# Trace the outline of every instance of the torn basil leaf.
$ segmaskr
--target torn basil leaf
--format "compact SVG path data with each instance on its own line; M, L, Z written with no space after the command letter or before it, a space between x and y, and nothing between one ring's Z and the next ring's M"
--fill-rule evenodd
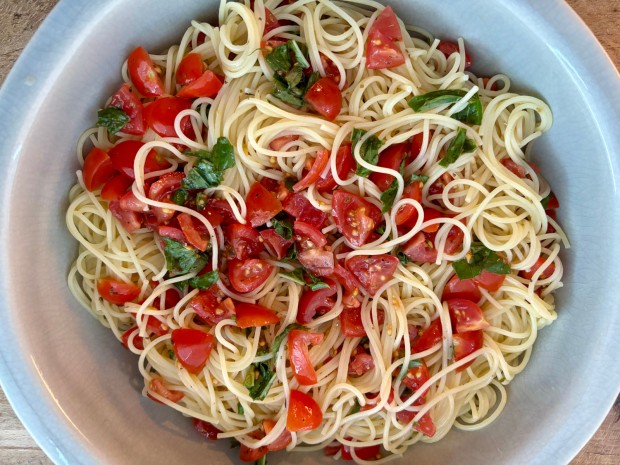
M459 128L456 136L452 139L444 157L443 157L439 163L442 167L447 167L456 161L465 152L474 150L477 147L474 142L466 137L466 132L464 128ZM471 148L473 144L474 149Z
M211 151L202 150L189 154L200 158L182 182L182 188L189 190L195 190L216 187L221 184L224 171L234 166L235 162L233 147L226 137L219 138Z
M462 99L467 93L465 90L439 90L416 96L409 100L408 105L416 112L424 112L444 105L448 105L456 103ZM453 118L465 123L477 125L481 125L483 111L482 104L478 95L474 95L468 101L464 109L452 115Z
M430 176L415 174L413 174L410 180L410 183L418 182L422 182L422 184L424 184L428 181L429 177Z
M502 275L506 275L511 273L510 265L503 261L501 257L495 252L487 248L480 242L474 242L471 246L470 250L464 259L453 261L452 266L460 280L469 279L474 278L481 274L483 270Z
M272 218L271 221L272 224L276 233L286 240L291 240L293 236L293 224L288 220L279 220L275 218Z
M255 400L263 400L267 395L272 385L276 378L276 374L267 362L253 363L244 381L244 385L248 390L251 397Z
M191 273L196 273L202 270L208 261L206 256L202 255L194 249L182 243L166 237L162 237L164 244L164 252L167 268L170 276L173 277Z
M288 335L291 330L301 330L305 328L303 326L296 323L288 325L279 335L275 337L270 352L273 356L275 361L275 356L276 356L283 341Z
M108 107L98 111L98 117L97 126L106 128L111 134L115 134L121 130L122 130L125 125L130 122L130 117L122 109L115 107Z
M286 73L291 69L292 65L289 54L289 48L287 44L283 44L274 48L265 58L267 62L275 73L281 72Z
M301 45L294 40L289 40L287 44L288 44L289 49L293 54L295 56L296 64L303 69L306 69L310 67L310 62L309 64L307 57L306 59L307 51L305 45Z
M190 286L196 289L208 289L216 283L219 279L219 272L216 270L209 272L202 275L191 278L188 282Z
M366 139L360 148L360 154L363 160L373 165L377 165L379 156L379 149L385 144L375 134ZM354 128L351 136L352 146L353 151L355 147L366 133L366 131L360 129ZM370 175L371 171L358 163L356 173L358 176L367 177Z

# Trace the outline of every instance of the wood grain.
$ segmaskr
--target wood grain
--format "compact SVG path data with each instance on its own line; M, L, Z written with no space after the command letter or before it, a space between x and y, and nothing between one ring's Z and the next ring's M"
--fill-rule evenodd
M21 51L41 22L56 3L56 0L0 0L0 82L3 82L8 72ZM52 465L52 463L38 447L34 441L15 416L0 389L0 465ZM620 68L620 0L566 0L590 28L607 51L615 65ZM620 465L620 401L619 399L596 434L570 465Z

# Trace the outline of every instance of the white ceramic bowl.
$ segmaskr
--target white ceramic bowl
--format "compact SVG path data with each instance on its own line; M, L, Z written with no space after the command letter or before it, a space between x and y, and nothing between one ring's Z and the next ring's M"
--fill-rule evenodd
M75 180L74 143L81 132L93 124L96 110L119 84L121 64L131 49L139 44L154 51L178 40L192 18L213 19L217 13L217 1L117 0L62 0L43 24L13 70L0 93L2 156L4 173L0 180L2 206L0 213L0 327L3 342L0 365L2 386L18 414L40 445L57 464L194 464L208 456L210 464L238 461L226 444L207 444L192 431L189 420L140 396L141 383L133 356L116 343L111 334L78 306L66 287L66 274L78 248L65 229L64 216L68 190ZM403 0L390 2L400 16L443 37L465 37L475 56L477 70L510 74L514 87L544 97L556 115L554 128L537 142L535 160L543 169L563 205L558 214L574 246L564 253L566 287L557 293L559 321L542 331L529 366L509 387L509 403L504 413L491 427L476 433L451 432L440 444L415 446L400 462L477 464L567 464L601 423L619 391L620 313L618 232L620 215L620 163L620 79L608 59L591 34L567 5L560 0L468 0ZM276 455L271 463L298 460L303 464L330 463L318 455Z

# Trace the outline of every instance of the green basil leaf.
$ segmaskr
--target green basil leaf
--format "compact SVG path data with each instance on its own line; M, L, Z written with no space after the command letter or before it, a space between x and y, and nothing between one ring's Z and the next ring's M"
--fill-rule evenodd
M356 398L355 404L352 407L348 414L348 415L352 415L360 412L361 408L360 404L359 403Z
M416 96L409 100L408 105L416 112L424 112L444 105L456 103L464 97L467 93L465 90L451 90L441 90L429 92L428 93Z
M284 184L288 191L293 192L293 187L298 181L298 180L292 177L286 177L284 180Z
M239 402L237 406L237 413L241 415L245 414L244 413L244 410L243 405Z
M294 88L300 84L304 77L303 69L296 65L291 68L291 70L286 74L285 79L289 86L289 88Z
M382 209L382 213L386 213L390 211L393 205L398 189L398 183L396 179L394 179L388 188L381 194L380 198L383 204Z
M98 117L97 126L104 127L112 134L115 134L121 130L126 124L130 122L130 117L122 109L115 107L108 107L98 111Z
M217 171L224 171L227 169L232 168L235 164L234 150L232 145L226 137L219 137L212 149L210 156L210 160Z
M272 93L275 97L283 101L284 102L294 106L301 107L305 104L304 99L294 94L286 84L284 84L277 79L273 79L274 87Z
M409 364L407 366L403 365L401 369L397 378L401 382L407 374L409 370L413 368L422 366L422 363L418 360L410 360Z
M214 165L209 161L204 159L200 159L189 172L186 177L182 182L182 188L189 190L193 190L204 189L212 187L216 187L220 185L223 179L222 172L216 169Z
M458 159L463 152L463 146L465 142L466 136L466 132L464 128L459 128L456 136L452 139L448 148L445 155L439 163L442 167L447 167Z
M304 96L306 91L307 92L320 78L321 77L319 73L315 71L316 72L311 73L306 84L304 91Z
M189 280L189 285L196 289L208 289L216 283L219 279L219 273L216 269L203 275L194 277Z
M195 201L197 210L200 211L204 210L206 207L207 202L208 198L206 193L202 192L200 192L196 194L196 196Z
M289 249L288 248L287 255L281 260L287 262L296 260L297 258L298 251L297 250L297 245L295 242Z
M380 226L375 229L375 233L380 234L378 235L383 235L385 232L386 231L385 224L381 224Z
M482 103L478 95L474 95L468 102L464 109L452 115L452 118L467 124L476 125L480 125L482 121L483 114L483 110Z
M274 361L276 356L283 341L288 335L291 330L303 330L304 328L303 326L296 323L288 325L279 335L275 337L271 348L270 352L273 356Z
M286 240L291 240L293 236L293 224L288 220L279 220L275 218L272 218L271 221L276 233Z
M467 153L472 152L478 149L478 145L475 142L475 141L469 138L466 138L466 139L463 146L463 153Z
M360 154L363 160L373 165L377 164L379 156L379 149L385 144L376 135L372 135L366 140L365 140L360 148ZM351 136L352 144L352 149L354 149L357 144L366 133L367 132L360 129L354 128ZM368 177L372 171L368 169L358 164L356 172L357 176Z
M196 273L204 268L208 261L206 257L192 248L187 246L182 243L166 237L162 237L164 244L164 253L169 274L172 277L178 276L190 273Z
M270 389L276 378L275 370L272 370L270 365L264 362L252 364L251 367L250 372L253 376L252 386L248 388L249 394L254 400L262 400L267 396ZM257 370L259 374L258 378L256 378L256 374Z
M297 42L293 40L289 40L288 43L289 50L294 54L297 63L296 64L303 69L306 69L310 67L310 63L308 61L306 57L306 53L302 50L302 46L305 50L305 45L301 45L297 43Z
M315 291L320 289L329 288L329 285L326 283L322 282L319 282L311 284L308 285L312 291Z
M407 265L411 261L408 256L404 253L402 249L399 248L397 253L396 255L402 265Z
M429 177L425 175L413 174L410 180L410 183L418 182L422 182L422 184L424 184L428 181Z
M481 242L473 242L469 252L465 258L452 263L453 268L460 280L475 278L484 270L497 274L506 275L511 273L510 265L504 262L497 253L487 248Z
M186 201L188 196L188 192L186 190L182 189L177 189L173 194L171 198L172 201L176 204L181 206L185 204Z
M291 272L281 273L279 274L283 277L291 280L297 283L305 286L306 282L304 276L304 270L301 268L296 268L295 270Z
M281 72L286 74L290 69L292 65L290 58L289 52L289 48L287 44L283 44L274 48L265 58L267 62L275 73Z

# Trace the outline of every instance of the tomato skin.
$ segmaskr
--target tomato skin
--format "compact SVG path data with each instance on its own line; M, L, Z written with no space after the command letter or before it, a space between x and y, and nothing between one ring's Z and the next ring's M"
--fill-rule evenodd
M178 391L170 390L165 386L160 378L155 378L150 381L149 388L151 390L168 400L175 403L181 400L184 396L183 392ZM149 394L146 395L150 398L161 404L161 402L153 397Z
M198 79L203 74L205 65L200 54L193 52L185 56L180 63L176 72L176 83L182 85L186 85Z
M455 298L447 301L448 306L452 321L452 325L456 333L462 333L472 331L476 331L488 328L490 325L485 319L482 311L478 305L470 300Z
M322 411L316 401L310 396L298 390L292 389L291 388L288 407L286 428L291 432L309 431L317 428L321 425L323 417Z
M284 429L282 433L274 440L270 443L267 447L269 451L276 451L285 449L292 441L292 435L288 430ZM263 420L263 428L266 434L269 434L275 426L276 422L272 420Z
M381 152L378 161L377 166L398 171L402 161L406 154L408 148L408 144L402 143L391 145ZM369 177L372 182L376 184L379 190L383 191L387 190L395 178L391 175L377 172L372 172Z
M253 304L242 302L236 304L236 316L237 326L241 328L245 328L263 326L279 323L280 319L277 314L267 308L257 304Z
M216 440L218 439L217 435L223 432L210 423L193 417L193 427L200 435L206 439L211 440Z
M181 98L198 98L202 97L215 98L223 86L223 84L217 76L210 70L206 70L200 77L180 89L176 95Z
M297 220L294 224L294 232L299 238L302 248L306 249L309 248L321 248L327 244L327 239L321 231L312 225L304 221Z
M160 237L166 237L182 243L187 244L186 238L181 229L175 227L167 226L163 225L158 227L157 230Z
M459 227L453 226L449 231L445 243L444 252L448 254L454 254L461 249L463 243L464 237L464 233ZM485 273L490 273L484 270L481 276ZM502 279L499 285L501 286ZM476 284L480 285L477 281ZM485 278L485 283L487 278Z
M274 138L270 143L269 146L270 149L276 151L281 151L284 145L288 144L290 142L295 141L299 139L299 135L294 134L290 134Z
M507 275L501 275L490 272L484 269L481 274L474 278L473 279L476 285L489 291L494 292L498 291L501 287Z
M429 412L428 412L420 418L417 424L413 424L413 429L423 434L428 437L433 437L436 433L436 427L431 417Z
M299 252L297 257L300 262L308 271L317 276L329 276L333 273L334 267L334 257L333 252L324 249L314 248L306 249Z
M109 150L108 154L114 168L118 171L131 179L135 179L134 167L134 163L137 153L146 144L142 142L134 140L126 140L117 144ZM144 173L148 173L165 169L171 166L165 159L160 158L155 150L151 149L146 157L144 165Z
M150 103L144 109L146 121L148 126L159 135L163 137L178 137L174 124L176 117L180 112L191 108L192 100L176 97L164 97ZM190 138L193 136L193 130L190 119L187 115L181 120L180 127L183 134Z
M251 226L255 228L265 224L280 212L283 208L281 202L259 182L255 182L251 187L247 195L246 200L247 211L246 220L250 222Z
M116 174L116 172L108 155L106 152L98 148L93 148L84 159L83 174L83 178L86 189L92 192L101 186Z
M356 247L360 247L364 245L379 222L382 217L379 208L367 201L362 197L343 190L335 190L332 200L332 215L340 233L343 234L349 243Z
M414 367L410 368L405 376L401 382L410 389L414 393L421 389L424 384L430 379L430 374L426 365L422 359L421 362L421 366ZM420 396L416 405L423 403L428 390L427 388Z
M304 98L307 103L316 111L323 116L329 121L333 121L340 113L342 106L342 93L337 83L331 77L322 77L308 89Z
M306 324L311 322L317 314L322 314L330 310L334 304L333 296L335 296L337 292L336 284L331 279L326 279L325 281L330 287L316 290L304 290L300 298L297 312L296 321L301 324Z
M416 342L412 345L412 353L417 353L425 351L433 347L437 344L441 342L443 335L442 330L442 326L440 318L436 318L436 319L432 321L429 327L423 331L421 335Z
M460 298L469 300L473 302L478 302L481 297L480 291L473 279L460 280L456 274L448 282L444 288L442 296L443 301L449 300L455 298Z
M133 184L133 180L121 173L119 173L113 177L108 180L102 188L101 193L102 199L110 201L118 201L128 190Z
M317 345L323 341L324 337L323 333L312 333L301 330L290 330L288 337L289 359L295 377L300 385L307 386L316 384L318 380L316 372L310 361L308 344Z
M261 236L255 229L248 225L237 224L229 225L226 229L226 236L233 248L236 258L243 260L257 255L265 249L262 241L261 243Z
M541 256L537 260L535 264L530 268L526 270L522 270L519 274L523 278L531 280L536 272L541 268L546 260L546 258ZM552 261L544 270L539 277L539 279L546 279L550 277L555 271L555 265Z
M291 195L287 196L282 205L284 210L291 215L313 226L318 229L322 229L327 221L328 214L314 207L310 202L303 194L296 193Z
M275 230L271 229L260 231L260 235L263 240L263 243L268 252L272 255L275 255L279 260L285 257L289 248L294 244L294 240L287 240L278 234Z
M405 224L413 226L417 220L417 209L412 205L407 204L399 207L395 217L396 226ZM418 181L404 187L402 198L412 199L420 203L422 199L422 182Z
M521 165L515 162L509 157L505 157L500 160L500 163L511 172L516 176L522 179L525 178L527 173L525 168Z
M145 97L160 97L164 92L164 86L147 51L143 47L139 47L130 53L127 61L130 78L133 84L140 93Z
M475 352L483 347L483 331L469 331L471 332L453 334L454 360L458 361ZM474 359L472 361L456 369L456 371L459 372L464 370L474 362Z
M157 201L162 201L167 195L172 193L180 188L182 181L185 177L184 173L176 172L165 174L159 177L159 179L152 184L149 189L148 196L151 199Z
M278 20L274 14L267 8L265 8L265 24L263 34L265 35L269 32L281 26L280 22Z
M347 308L345 307L339 316L342 334L346 337L364 337L367 335L362 322L361 315L361 308Z
M402 251L411 260L418 263L435 263L437 259L437 252L431 240L427 238L421 230L403 246Z
M240 460L247 462L255 462L262 457L267 454L269 450L267 446L263 446L254 449L244 445L245 444L240 444Z
M459 48L458 44L453 42L447 41L441 41L437 47L438 50L445 55L446 58L448 58L454 53L459 53ZM464 69L470 69L473 63L470 55L466 53L465 56L465 64Z
M201 372L209 357L214 343L214 336L198 329L186 328L180 328L173 330L171 339L174 351L178 360L187 371L193 374L197 374Z
M137 325L133 326L124 332L121 338L121 343L125 348L129 349L129 340L134 333L137 335L133 338L133 344L137 350L144 350L144 342L143 338L138 335L139 329Z
M405 58L396 43L382 32L376 29L372 29L369 34L366 45L366 65L367 69L389 69L397 67L405 63Z
M130 190L122 196L119 200L119 204L121 209L127 212L136 212L140 213L149 211L149 206L145 203L137 198L134 193Z
M190 215L186 213L180 213L177 218L182 231L186 238L187 242L202 252L206 251L210 243L210 235L207 229Z
M138 229L142 228L142 219L139 213L129 211L125 211L121 209L119 201L114 201L109 203L108 207L111 213L121 224L126 231L126 232L131 233Z
M132 283L127 283L110 278L100 278L97 282L97 289L101 297L111 303L118 305L122 305L128 302L134 301L139 295L141 291L141 288Z
M326 149L322 149L318 151L317 156L314 160L312 166L308 172L303 179L296 183L293 187L293 191L297 193L309 187L317 181L325 167L326 167L329 160L329 153Z
M121 131L126 134L137 135L143 135L146 131L146 126L143 113L143 106L139 98L131 90L129 84L124 83L121 87L112 97L108 106L122 109L129 117L130 121L123 127Z
M370 354L366 353L361 353L354 355L349 363L348 372L349 375L355 375L360 376L373 369L375 366L374 360Z
M397 19L394 12L390 6L387 6L376 19L371 28L381 31L385 35L392 40L402 40L402 33Z
M220 302L215 294L209 290L205 291L200 291L195 297L190 300L189 305L196 313L201 318L206 322L215 325L224 320L232 318L235 313L235 305L231 299L227 298Z
M224 199L209 199L203 214L211 223L215 227L221 225L225 226L237 222L236 218L229 203Z
M342 445L341 459L347 461L353 460L353 457L351 453L351 448L355 451L356 456L360 459L369 461L372 460L376 460L380 455L380 445L369 446L365 447L356 447L352 448L348 445Z
M386 253L381 255L364 256L358 255L353 257L346 262L346 266L373 298L377 292L393 275L399 263L399 259Z
M242 260L234 259L229 262L229 269L228 274L232 286L237 292L246 293L253 291L263 284L269 277L274 268L270 263L259 259L250 259Z
M347 179L350 172L355 168L356 164L352 154L351 145L349 144L345 144L340 146L336 154L336 171L340 179L345 180ZM316 187L317 191L323 193L332 191L337 185L330 168L325 175L319 178L316 182Z

